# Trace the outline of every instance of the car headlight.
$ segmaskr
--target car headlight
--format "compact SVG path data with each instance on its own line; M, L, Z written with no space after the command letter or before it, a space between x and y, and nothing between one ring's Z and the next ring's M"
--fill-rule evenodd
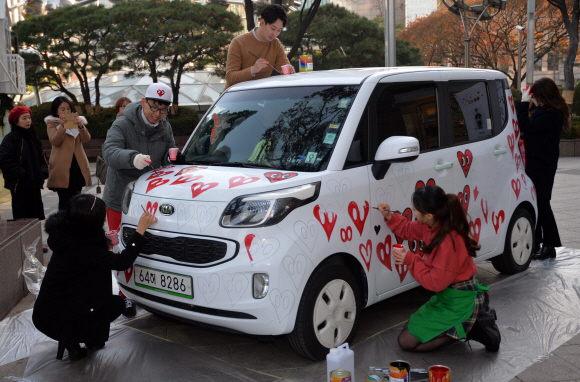
M227 206L220 220L220 226L227 228L242 228L274 225L278 223L282 220L293 210L301 206L316 200L319 194L320 186L320 182L315 182L310 184L274 191L264 193L241 196L234 199Z
M123 214L128 214L133 191L135 186L135 181L133 181L129 183L128 184L123 192L121 205Z

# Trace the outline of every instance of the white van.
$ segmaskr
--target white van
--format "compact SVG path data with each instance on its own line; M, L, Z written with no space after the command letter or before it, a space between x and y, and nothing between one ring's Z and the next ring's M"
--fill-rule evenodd
M135 230L143 208L155 213L160 220L146 233L147 245L130 270L117 274L121 290L149 311L190 322L197 322L255 335L287 335L296 352L314 360L324 359L328 349L353 339L363 308L417 286L406 266L395 266L391 256L391 246L402 241L388 229L380 212L373 207L384 201L399 211L411 213L411 195L416 188L433 183L459 196L470 217L471 234L482 246L475 261L490 259L497 270L507 273L521 272L530 265L536 218L535 188L524 169L518 143L520 136L513 102L504 74L490 70L420 67L354 69L314 72L241 83L227 90L210 109L194 131L183 151L188 165L168 166L146 174L127 187L124 196L120 249ZM419 251L417 242L403 242L410 250Z

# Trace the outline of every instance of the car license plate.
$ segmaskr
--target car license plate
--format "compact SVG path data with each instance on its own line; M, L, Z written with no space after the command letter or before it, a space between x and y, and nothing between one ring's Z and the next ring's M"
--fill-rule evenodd
M144 288L185 298L193 299L193 288L192 277L155 269L135 265L134 268L134 281L135 285Z

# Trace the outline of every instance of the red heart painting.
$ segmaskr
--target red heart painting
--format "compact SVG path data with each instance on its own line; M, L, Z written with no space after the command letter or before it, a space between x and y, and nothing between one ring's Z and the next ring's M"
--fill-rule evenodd
M292 178L298 175L297 173L283 173L278 171L274 171L272 172L268 172L263 175L272 183Z
M124 272L126 283L130 283L129 282L133 273L133 265L131 265L131 267L127 270L124 271Z
M175 176L179 176L192 173L203 169L207 169L207 167L193 166L189 166L191 167L186 167L181 170L177 173L176 172Z
M366 247L364 244L360 244L359 247L359 252L361 256L362 257L367 269L367 271L370 271L370 266L372 255L372 242L369 238L369 240L367 240Z
M392 272L391 257L391 250L392 242L391 235L387 235L384 241L377 245L377 256L380 262L385 266Z
M514 157L514 153L515 143L514 134L509 134L507 138L508 142L508 145L510 149L512 155L512 159Z
M182 176L181 176L171 183L170 186L180 184L192 182L200 179L204 177L201 175L195 176L191 174L187 174Z
M479 192L477 186L476 186L474 190L474 199L476 202Z
M362 237L362 234L369 211L369 204L366 200L363 208L364 212L364 216L361 220L361 214L358 206L356 202L350 201L348 208L348 213L360 234ZM356 210L356 217L353 215Z
M168 179L164 179L158 178L149 182L149 183L147 187L146 192L147 193L153 189L160 186L165 184L169 182L170 180Z
M512 111L512 114L515 113L515 108L513 100L513 97L512 96L508 96L509 103Z
M406 208L403 212L402 216L405 217L410 223L412 220L413 216L411 208ZM398 244L402 244L404 240L400 237L396 235L395 236L397 243Z
M486 200L485 203L485 209L484 206L484 201L482 198L481 202L481 206L482 210L485 220L486 224L488 223L488 205Z
M475 241L479 243L479 239L481 231L481 220L482 219L478 218L474 222L470 221L469 223L470 231L470 235Z
M245 237L245 245L250 261L253 261L252 254L251 256L250 250L252 242L255 236L254 234L250 234Z
M462 206L467 213L470 199L470 189L469 185L465 185L467 186L464 186L463 192L459 192L457 195L460 201Z
M535 200L536 194L536 190L535 186L532 186L531 189L531 195L533 200Z
M332 232L337 220L337 216L334 212L330 212L332 217L329 220L329 212L324 212L323 214L325 222L323 224L320 214L320 205L316 205L313 210L314 216L319 222L322 226L326 234L329 242Z
M520 130L519 129L519 124L517 120L512 119L512 123L515 135L515 139L517 140L518 139Z
M341 240L345 243L352 240L352 229L349 225L346 229L342 228L340 230L340 234Z
M512 179L511 181L511 185L514 192L518 201L519 197L519 196L521 188L521 184L520 179Z
M156 178L159 178L164 176L173 173L173 171L160 171L156 170L158 171L153 172L153 174L146 179L149 180Z
M237 177L230 178L229 181L229 188L232 188L252 183L257 181L261 178L257 177L253 177L235 176Z
M150 213L154 215L156 214L158 207L158 202L153 203L153 204L149 201L148 201L146 206L146 210Z
M215 182L208 183L198 182L193 184L192 184L191 188L192 192L192 198L194 198L198 196L202 193L212 188L218 187L219 183Z
M427 181L426 185L423 181L420 180L416 183L415 188L416 191L419 188L424 187L427 185L436 185L435 179L431 178Z
M527 186L527 183L525 175L522 173L521 176L521 178L524 184L524 186Z
M396 264L395 266L396 270L399 275L400 280L401 284L405 278L408 271L408 266L406 265L398 265Z
M468 149L464 153L460 151L457 152L457 158L466 178L467 178L470 168L472 164L473 158L472 152Z
M518 145L520 151L523 167L524 168L526 168L526 155L525 142L524 138L520 138Z
M515 157L516 170L519 171L519 169L521 162L521 158L519 154L517 152L514 157Z
M494 210L492 213L492 222L496 233L497 235L500 226L505 220L505 214L503 210L500 210L496 217L495 212ZM501 223L500 221L501 218Z

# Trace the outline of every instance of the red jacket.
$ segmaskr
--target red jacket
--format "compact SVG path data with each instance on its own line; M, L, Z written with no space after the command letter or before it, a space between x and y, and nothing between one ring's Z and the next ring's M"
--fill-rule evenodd
M403 264L408 266L412 276L425 288L437 292L442 291L454 283L465 281L472 277L476 273L477 268L473 259L468 253L463 239L456 231L452 231L453 243L449 235L446 235L440 245L433 249L432 254L418 254L408 251ZM423 240L426 246L431 242L440 226L431 228L426 224L416 221L410 222L399 214L393 214L391 220L387 222L388 227L398 236L406 240Z

